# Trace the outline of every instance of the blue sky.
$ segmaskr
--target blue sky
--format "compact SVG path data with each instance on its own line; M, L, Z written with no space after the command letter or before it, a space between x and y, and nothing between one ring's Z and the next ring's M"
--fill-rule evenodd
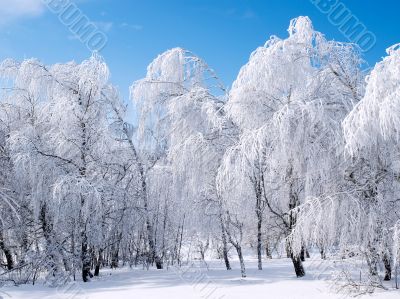
M246 63L251 52L266 41L272 33L284 38L290 19L302 15L308 15L312 20L315 28L325 34L328 38L343 41L348 41L337 27L330 23L327 16L319 11L310 0L177 0L78 0L74 1L83 13L107 35L108 43L101 53L105 58L111 70L112 82L119 86L121 93L126 101L128 94L128 87L133 81L144 76L147 66L159 53L177 46L187 48L206 60L228 86L232 83L242 65ZM36 57L48 64L73 60L80 61L90 56L90 52L59 20L56 15L52 13L43 5L41 0L0 0L0 59L11 57L17 59ZM376 44L364 57L372 66L384 56L386 48L400 41L398 18L400 4L397 0L387 1L363 0L343 0L344 5L378 38Z

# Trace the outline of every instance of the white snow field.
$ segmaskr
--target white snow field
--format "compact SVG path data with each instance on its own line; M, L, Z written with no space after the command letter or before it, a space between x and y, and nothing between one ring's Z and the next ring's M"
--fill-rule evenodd
M226 271L221 262L208 262L208 271L204 264L201 268L199 264L188 267L183 267L179 270L171 267L167 270L124 269L103 271L101 277L86 284L80 282L59 288L50 288L42 285L13 287L2 288L1 294L2 298L23 299L109 299L113 298L124 299L161 299L165 298L172 299L242 299L246 298L257 299L337 299L350 298L350 296L333 292L332 286L328 281L330 268L322 266L317 262L306 262L307 277L299 279L294 276L290 259L273 259L265 262L263 271L257 270L255 261L247 262L247 279L240 278L240 269L238 264L233 262L233 271ZM371 295L360 296L356 298L390 299L400 299L400 290L392 290L390 291L377 291Z

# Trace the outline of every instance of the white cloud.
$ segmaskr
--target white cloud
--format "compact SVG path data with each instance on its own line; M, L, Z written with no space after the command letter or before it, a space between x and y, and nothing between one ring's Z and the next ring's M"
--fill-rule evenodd
M100 30L104 32L108 32L112 29L113 25L113 22L93 22Z
M120 28L126 28L138 31L143 30L143 26L141 25L135 24L131 24L124 22L119 25Z
M71 41L78 40L79 40L79 36L75 35L69 35L68 34L67 39Z
M41 15L44 11L45 7L42 0L0 0L0 25L16 19L24 17L31 17Z

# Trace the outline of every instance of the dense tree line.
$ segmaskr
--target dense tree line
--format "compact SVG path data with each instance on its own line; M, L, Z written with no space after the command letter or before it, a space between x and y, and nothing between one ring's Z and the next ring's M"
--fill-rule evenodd
M365 261L370 284L378 283L382 274L389 281L400 257L399 174L400 51L398 46L391 47L386 58L367 73L357 45L328 40L313 28L307 16L291 20L286 40L273 36L264 45L253 52L230 89L226 88L213 70L200 58L187 50L176 48L159 55L148 67L146 77L133 83L130 92L138 121L128 121L126 104L109 80L109 70L102 58L96 54L80 64L73 62L48 66L35 59L21 61L5 60L0 65L1 90L0 97L0 245L1 279L18 283L34 282L40 278L53 285L78 276L86 282L104 267L137 266L162 268L173 265L179 266L187 260L211 256L221 259L229 271L233 252L239 258L242 276L246 277L245 254L248 250L258 258L258 269L262 270L264 257L283 254L292 260L295 274L300 278L306 274L303 263L310 251L318 250L323 260L331 257L356 258Z

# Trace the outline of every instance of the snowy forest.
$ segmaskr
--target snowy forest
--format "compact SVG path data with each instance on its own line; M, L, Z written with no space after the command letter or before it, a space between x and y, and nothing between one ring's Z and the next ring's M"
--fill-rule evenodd
M90 284L107 269L138 268L142 271L167 271L173 267L179 268L193 261L206 264L211 260L218 260L227 272L238 268L238 279L249 277L248 260L255 260L256 270L265 271L273 259L287 259L291 266L290 275L299 279L309 276L307 260L324 263L341 262L330 278L337 291L355 294L395 290L400 262L400 44L387 48L387 56L371 68L367 68L357 44L330 40L314 29L309 17L299 17L290 21L287 37L272 36L252 53L231 87L226 87L212 66L189 50L174 48L159 55L148 66L146 76L130 85L130 99L123 99L120 92L110 81L110 70L101 55L96 53L81 63L72 62L47 65L36 59L1 61L0 66L0 280L3 285L45 284L51 288L71 281L81 281ZM135 118L129 117L128 100L134 107Z

